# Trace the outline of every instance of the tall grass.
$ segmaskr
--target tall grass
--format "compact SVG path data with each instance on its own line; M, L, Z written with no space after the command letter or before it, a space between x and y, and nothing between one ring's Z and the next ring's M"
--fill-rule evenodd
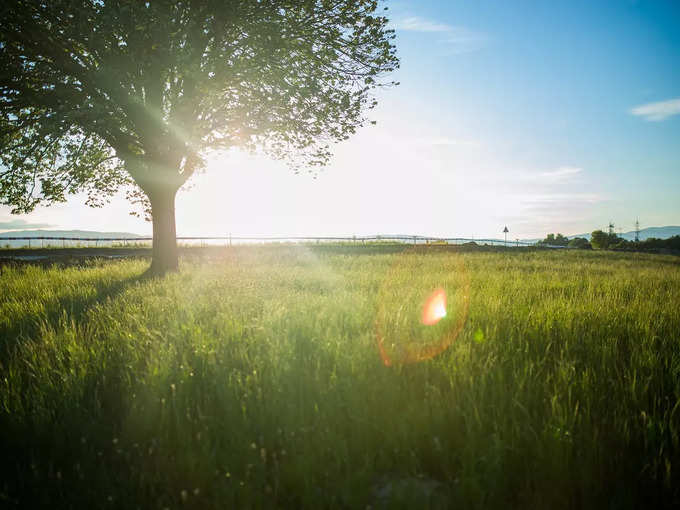
M402 251L387 247L261 247L227 248L211 260L183 259L180 273L147 281L144 261L101 262L82 268L5 268L0 281L0 507L123 508L499 508L608 508L669 507L680 504L680 260L671 257L587 252L511 252L459 253L436 248ZM381 333L396 359L422 338L431 345L452 334L451 346L434 358L416 363L384 365L376 346ZM450 300L447 318L429 329L416 323L421 300L436 287L445 287Z

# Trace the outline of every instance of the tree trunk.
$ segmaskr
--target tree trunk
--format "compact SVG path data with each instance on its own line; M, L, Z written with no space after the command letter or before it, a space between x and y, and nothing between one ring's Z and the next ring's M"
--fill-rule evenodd
M161 276L169 272L178 271L178 252L176 238L175 213L175 198L177 189L162 188L154 190L148 193L152 211L153 231L152 263L148 274L155 276Z

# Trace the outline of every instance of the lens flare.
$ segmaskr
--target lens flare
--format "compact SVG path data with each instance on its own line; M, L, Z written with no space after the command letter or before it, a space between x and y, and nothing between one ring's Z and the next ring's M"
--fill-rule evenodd
M379 290L375 322L375 332L379 354L385 366L402 365L429 360L447 350L462 331L468 317L470 297L470 279L462 257L452 252L437 252L415 248L400 253L389 268ZM433 257L434 264L423 273L423 256Z
M433 325L437 323L446 316L446 294L443 288L439 288L432 293L427 299L423 307L421 322L425 325Z

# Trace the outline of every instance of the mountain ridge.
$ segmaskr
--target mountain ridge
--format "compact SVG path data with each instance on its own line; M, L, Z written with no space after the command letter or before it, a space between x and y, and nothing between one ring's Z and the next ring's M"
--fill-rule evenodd
M98 239L107 238L134 239L151 236L126 232L105 232L85 230L57 230L35 229L28 229L26 230L10 230L0 232L0 239L4 239L10 237L69 237L92 238ZM661 227L647 227L639 230L639 239L643 240L654 237L661 239L666 239L676 235L680 235L680 226L663 226ZM635 240L635 231L624 232L616 235L630 241ZM582 233L584 234L571 235L565 236L569 239L573 239L577 237L582 237L590 240L591 233ZM520 239L524 242L536 242L542 240L542 238L534 238L530 239Z
M15 230L0 232L0 239L11 237L70 237L93 238L114 238L135 239L148 236L124 232L105 232L82 230L53 230L36 229L32 230Z

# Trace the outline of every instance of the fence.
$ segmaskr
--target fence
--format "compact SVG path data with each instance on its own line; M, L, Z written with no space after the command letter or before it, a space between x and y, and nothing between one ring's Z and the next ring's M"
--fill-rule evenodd
M388 242L420 245L437 244L459 245L472 242L485 245L516 247L537 246L535 242L519 241L506 241L499 239L482 239L455 237L439 237L416 235L398 235L346 236L256 236L178 236L177 241L181 244L208 246L213 246L256 243L345 243ZM153 237L138 237L134 238L114 237L65 237L49 236L21 237L9 236L0 238L0 246L13 248L82 247L84 242L86 247L127 246L136 246L149 244ZM564 248L561 246L539 245L548 248Z

